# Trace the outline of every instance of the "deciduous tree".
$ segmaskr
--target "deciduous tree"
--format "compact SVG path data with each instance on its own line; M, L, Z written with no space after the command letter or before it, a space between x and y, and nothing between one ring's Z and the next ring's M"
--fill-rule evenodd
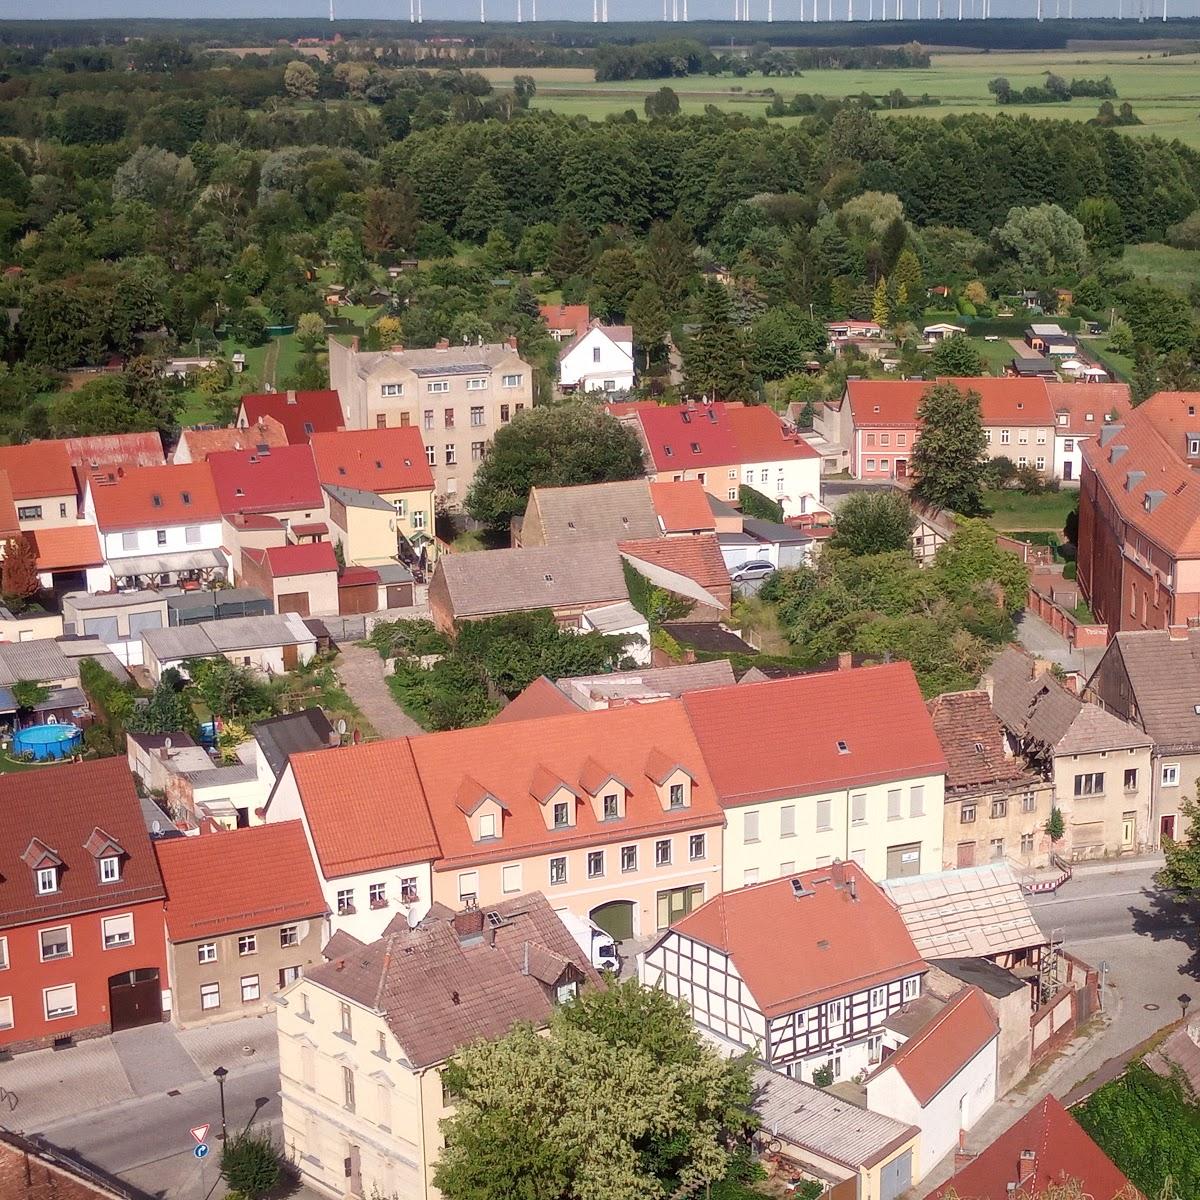
M6 601L22 603L37 592L39 587L36 554L30 541L24 534L18 534L7 539L3 546L3 560L0 566L0 589Z
M971 391L962 392L951 383L933 385L925 393L917 410L921 428L914 445L911 464L914 478L914 492L922 501L969 516L982 511L983 456L987 445L982 425L979 393Z
M836 531L830 545L857 555L876 554L911 549L911 537L915 524L915 517L907 497L899 492L852 493L839 507L836 516Z
M970 338L963 334L955 334L940 340L930 353L929 360L932 372L938 376L961 377L979 376L985 374L985 365L983 357Z

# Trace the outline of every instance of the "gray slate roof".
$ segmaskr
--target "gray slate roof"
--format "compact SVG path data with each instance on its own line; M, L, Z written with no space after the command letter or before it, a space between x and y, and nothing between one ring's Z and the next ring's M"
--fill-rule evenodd
M193 657L206 657L222 653L276 646L305 644L315 638L296 614L241 617L147 631L142 634L143 642L160 662Z
M1079 754L1104 749L1129 749L1148 745L1151 741L1141 730L1093 704L1085 703L1072 694L1047 671L1037 675L1034 659L1009 645L998 656L987 673L992 681L992 707L997 717L1012 734L1039 743L1057 754Z
M595 542L576 545L494 550L441 556L434 571L445 578L455 616L467 617L545 608L597 605L629 599L619 552L614 542Z
M461 1047L477 1039L502 1037L518 1021L543 1025L553 1009L554 982L565 973L574 979L598 986L601 979L541 893L536 892L506 900L479 913L483 928L478 936L462 938L452 924L454 913L437 903L413 930L408 928L403 913L394 918L380 939L359 949L349 945L331 962L306 970L307 979L381 1013L411 1063L418 1069L444 1061Z
M256 723L251 729L262 754L276 779L280 776L287 764L290 754L305 751L317 750L329 747L333 727L321 708L307 708L298 712L285 714Z
M487 373L496 365L514 356L517 352L505 344L487 344L483 345L451 346L441 350L431 348L397 351L359 352L356 357L357 375L367 379L381 362L390 362L424 376Z
M525 520L531 520L533 509L539 513L546 545L596 541L608 538L624 540L658 537L661 532L646 479L569 487L531 489Z
M1194 709L1200 702L1200 631L1189 630L1186 637L1173 639L1166 630L1118 632L1115 642L1131 687L1139 720L1145 730L1163 750L1176 750L1200 745L1200 717Z
M851 1170L875 1165L894 1149L918 1134L917 1129L880 1113L871 1112L833 1094L764 1067L757 1067L752 1076L752 1106L761 1120L763 1132L838 1163Z
M65 641L46 639L15 643L0 643L0 686L7 686L17 682L45 682L51 680L78 677L80 662L87 657L93 658L110 673L123 682L129 679L128 672L102 641L92 638Z
M394 506L377 494L361 489L329 484L322 484L323 490L332 497L348 507L372 508L394 512Z

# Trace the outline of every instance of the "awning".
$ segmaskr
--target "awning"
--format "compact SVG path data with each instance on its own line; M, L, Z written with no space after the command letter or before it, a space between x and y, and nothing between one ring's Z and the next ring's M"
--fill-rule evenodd
M182 571L216 569L226 570L228 561L220 549L200 549L171 554L144 556L111 560L109 566L117 578L170 573Z

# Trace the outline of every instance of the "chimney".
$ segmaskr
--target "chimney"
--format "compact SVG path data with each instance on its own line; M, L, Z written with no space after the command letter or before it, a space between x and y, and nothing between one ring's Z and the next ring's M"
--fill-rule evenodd
M327 747L334 748L341 746L341 734L332 729L327 738Z
M851 900L856 902L858 900L857 891L857 881L855 875L850 875L847 879L847 887Z
M350 341L350 348L352 353L358 353L360 346L360 339L358 335L353 335Z
M511 349L515 351L518 347L517 338L514 336L510 336L506 341L506 345Z
M837 859L830 865L831 877L835 887L844 887L846 882L845 865L842 860Z
M955 1172L975 1159L975 1154L965 1149L965 1143L966 1131L960 1129L958 1137L958 1144L955 1150L954 1163L954 1168Z
M484 928L484 915L481 909L476 908L460 911L454 915L452 923L461 943L481 936Z
M1188 629L1186 625L1173 624L1168 626L1169 639L1172 641L1183 641L1187 640L1188 634Z
M449 342L447 338L441 338L436 344L435 349L442 351L448 350Z
M846 671L852 669L853 665L853 657L851 652L847 651L843 651L838 653L838 671Z
M400 343L396 343L389 347L390 352L397 353L403 353L404 349L404 345Z
M1036 1151L1032 1149L1023 1149L1020 1154L1018 1170L1018 1187L1023 1186L1033 1176L1036 1166Z
M288 406L295 406L297 402L296 397L296 390L288 390L286 402Z

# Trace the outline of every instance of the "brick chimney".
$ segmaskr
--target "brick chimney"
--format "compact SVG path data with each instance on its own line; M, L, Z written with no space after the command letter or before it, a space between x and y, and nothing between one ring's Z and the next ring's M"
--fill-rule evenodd
M853 665L853 656L851 652L847 651L843 651L838 653L838 665L837 669L840 671L847 671L852 669Z
M447 338L442 338L436 343L435 350L444 351L449 348L449 342Z
M358 335L353 335L350 341L350 348L352 352L357 353L360 347L360 339Z
M484 926L484 914L479 908L461 910L454 915L452 924L461 942L482 937Z
M1032 1149L1025 1149L1020 1152L1018 1168L1018 1187L1022 1186L1030 1180L1036 1168L1036 1151Z
M831 865L830 871L832 880L835 886L840 888L845 886L846 879L844 862L840 859L834 861Z
M975 1159L975 1154L967 1150L965 1146L966 1131L960 1129L958 1137L958 1144L955 1151L954 1162L954 1168L955 1172Z
M1171 641L1182 641L1187 640L1188 634L1188 627L1185 625L1174 624L1168 626L1169 637Z
M515 351L518 347L517 337L511 335L506 341L506 345L511 349Z

